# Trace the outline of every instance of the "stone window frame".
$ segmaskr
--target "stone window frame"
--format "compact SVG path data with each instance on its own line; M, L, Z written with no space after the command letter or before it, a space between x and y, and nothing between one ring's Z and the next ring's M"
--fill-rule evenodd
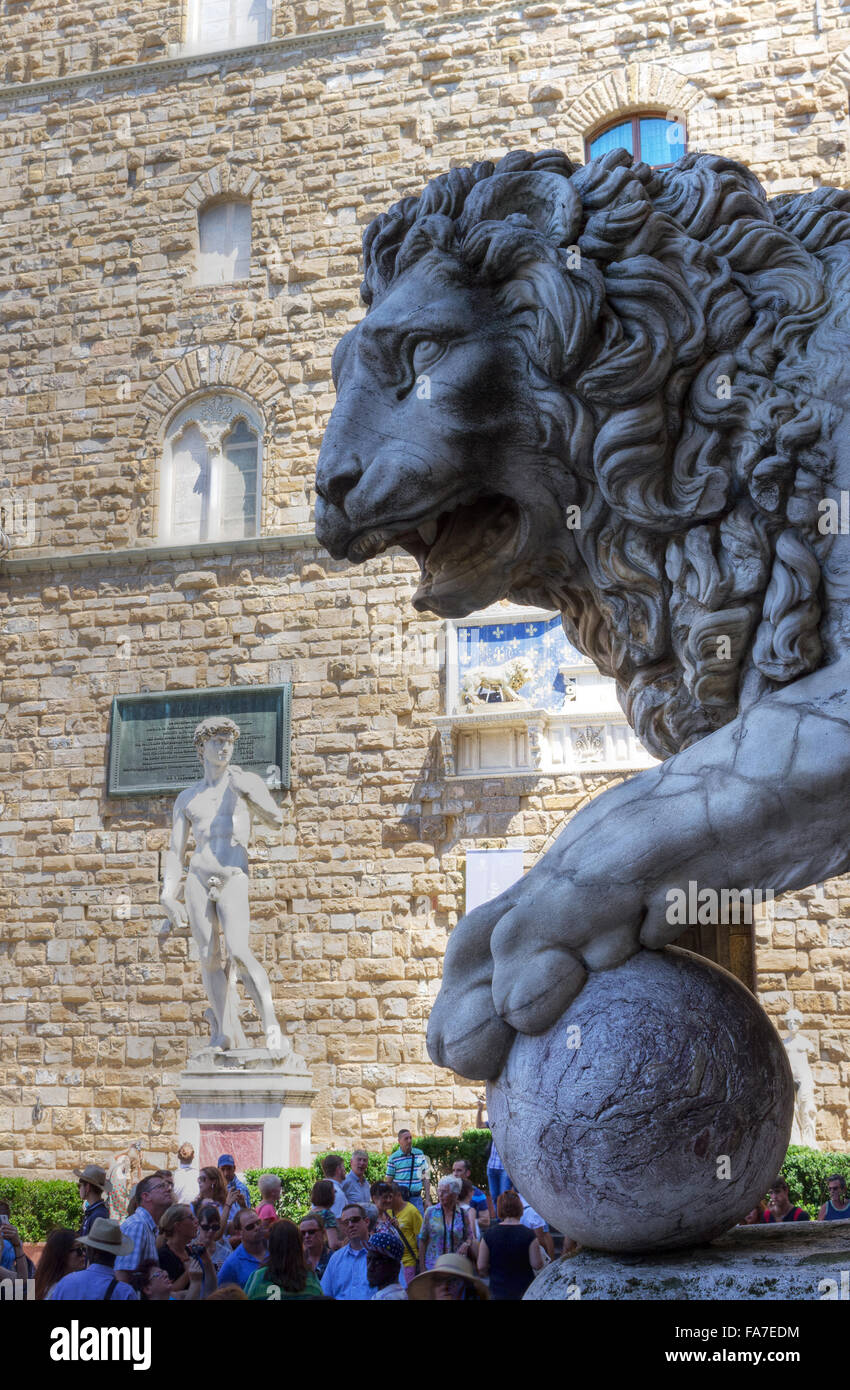
M625 64L606 73L591 82L569 105L562 118L561 133L568 155L578 164L586 161L585 142L588 132L595 135L605 127L626 119L636 112L662 113L669 118L686 121L689 147L710 149L717 129L719 111L716 102L707 95L700 84L679 73L665 63L642 60Z
M180 46L184 53L226 53L232 49L241 49L249 47L258 47L269 42L274 38L277 14L277 0L265 0L267 16L267 29L264 37L251 41L232 34L227 43L217 48L211 48L199 38L199 28L203 13L203 6L210 0L184 0L181 28L182 42ZM235 7L235 0L230 0L231 8L231 31L234 23L233 11ZM246 0L247 5L251 4L253 0Z
M209 198L197 207L195 226L195 261L193 281L193 287L200 289L215 289L222 286L249 285L254 274L254 218L251 198L228 192ZM248 244L248 266L245 274L234 274L233 278L214 280L201 278L202 264L202 219L207 212L222 207L248 207L249 213Z
M173 475L172 439L178 439L193 423L199 428L213 457L220 457L226 436L241 419L257 435L256 497L253 532L245 540L260 537L262 529L264 449L267 433L265 418L258 404L243 393L228 386L201 389L182 400L169 413L162 429L159 454L159 469L155 516L155 535L160 546L177 543L172 531ZM212 534L186 542L190 544L205 544L227 540L217 528ZM174 435L174 425L180 420L180 431Z
M259 223L258 210L254 206L254 195L260 183L260 173L249 166L222 162L209 168L195 178L183 193L183 200L193 212L192 234L193 271L187 278L186 294L214 295L221 290L232 292L234 285L244 291L262 291L266 288L261 247L263 240ZM200 216L207 207L224 202L247 203L251 210L251 248L248 275L237 279L210 283L199 280L200 254Z
M663 119L672 125L681 127L684 134L684 153L688 153L688 126L684 113L656 108L639 107L610 116L603 123L591 129L584 137L585 159L589 161L592 157L590 151L592 143L607 132L621 125L631 124L632 134L633 159L637 162L642 161L640 129L640 121L646 119ZM671 160L662 164L654 164L649 167L657 169L670 168L675 161Z
M261 482L261 538L270 525L270 490L274 488L275 473L279 469L278 432L284 423L291 425L294 418L287 396L287 384L277 367L256 352L231 341L190 348L160 369L148 383L128 433L124 460L127 473L134 481L134 506L135 524L131 540L158 548L161 462L166 428L181 408L197 395L229 392L239 395L259 412L265 423L263 438L263 478Z

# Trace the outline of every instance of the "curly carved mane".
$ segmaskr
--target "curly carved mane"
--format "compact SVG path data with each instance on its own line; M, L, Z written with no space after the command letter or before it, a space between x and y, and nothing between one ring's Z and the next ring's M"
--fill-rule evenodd
M437 249L495 291L525 346L551 453L560 457L580 488L581 526L574 536L582 564L554 588L532 575L512 587L512 598L560 606L569 637L616 681L624 711L643 742L662 758L706 735L766 691L811 671L820 663L821 567L828 538L818 533L817 503L831 469L829 437L840 412L824 399L838 371L830 290L850 266L850 193L832 189L768 201L757 179L741 165L722 157L693 154L658 172L619 149L578 167L557 151L513 151L499 162L452 169L375 219L365 232L363 300L370 307L422 256Z

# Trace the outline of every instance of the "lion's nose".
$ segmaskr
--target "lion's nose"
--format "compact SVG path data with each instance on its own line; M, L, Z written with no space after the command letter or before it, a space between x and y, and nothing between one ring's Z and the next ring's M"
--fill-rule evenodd
M316 491L324 500L342 510L346 496L361 478L364 471L363 463L356 454L347 451L341 454L320 457L316 475Z

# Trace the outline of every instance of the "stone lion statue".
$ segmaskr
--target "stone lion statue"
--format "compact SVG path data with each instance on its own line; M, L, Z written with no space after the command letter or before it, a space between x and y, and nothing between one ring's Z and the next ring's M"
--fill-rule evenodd
M850 485L850 438L843 418L850 374L850 193L832 188L769 200L752 172L725 157L693 153L656 171L618 149L578 167L558 151L515 151L498 161L451 169L373 220L364 237L366 315L336 348L333 367L338 396L317 464L317 532L331 554L357 564L396 544L417 558L422 572L413 606L454 618L502 599L560 608L567 638L616 681L623 710L644 744L664 762L603 793L571 819L553 846L520 882L461 921L451 935L427 1044L434 1060L472 1079L498 1076L516 1032L538 1034L555 1022L591 972L617 965L643 946L659 949L684 929L667 921L667 893L686 885L793 890L850 868L850 568L847 536L830 534L823 515Z
M483 666L471 669L465 673L461 683L461 700L465 706L488 703L479 696L482 690L498 694L502 702L522 703L522 698L518 692L530 681L532 674L530 666L519 657L499 666Z

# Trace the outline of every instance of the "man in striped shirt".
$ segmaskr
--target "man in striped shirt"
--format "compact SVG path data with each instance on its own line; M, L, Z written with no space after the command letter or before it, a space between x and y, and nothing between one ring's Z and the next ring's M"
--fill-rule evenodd
M402 1129L398 1134L398 1147L389 1158L386 1173L386 1179L408 1189L410 1203L424 1213L423 1196L425 1205L431 1205L430 1186L430 1172L427 1158L421 1150L412 1146L412 1135L408 1129Z

